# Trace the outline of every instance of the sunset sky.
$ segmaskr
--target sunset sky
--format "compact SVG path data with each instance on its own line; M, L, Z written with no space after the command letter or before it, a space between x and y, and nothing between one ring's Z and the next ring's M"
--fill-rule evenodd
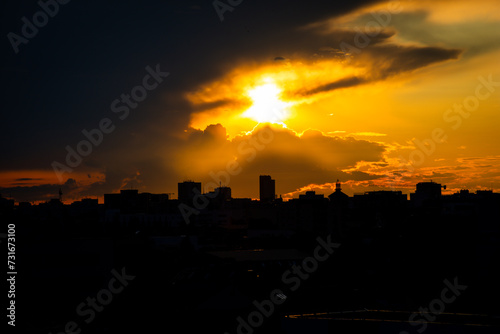
M22 34L23 16L31 20L40 7L35 1L9 1L2 4L1 89L2 113L1 130L0 194L18 201L43 201L57 196L61 187L66 203L85 197L94 197L132 187L144 192L177 194L177 183L186 180L201 181L207 191L220 182L232 188L233 197L258 198L258 175L269 174L276 180L276 192L287 199L311 189L328 196L339 178L347 195L374 190L400 190L407 194L414 191L416 182L432 180L447 185L447 194L463 189L500 189L500 4L499 0L338 1L244 1L219 15L212 1L72 1L59 7L58 11L16 54L7 34ZM111 120L98 145L73 168L66 163L67 147L76 150L79 142L87 139L82 132L98 128L104 119ZM148 74L150 84L157 83L135 107L113 101L143 85ZM151 73L158 69L169 74L156 81Z

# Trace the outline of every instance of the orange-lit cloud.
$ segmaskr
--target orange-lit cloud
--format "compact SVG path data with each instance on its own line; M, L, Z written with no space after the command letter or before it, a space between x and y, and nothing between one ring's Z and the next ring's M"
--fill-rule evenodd
M258 174L270 174L277 180L277 191L288 198L312 189L328 195L338 177L347 193L384 189L412 191L416 183L429 178L448 185L450 189L492 187L500 190L498 136L500 89L496 89L463 123L459 130L451 130L443 120L444 112L474 93L480 76L486 77L491 74L496 82L500 81L498 62L500 55L500 13L497 0L469 1L422 0L418 1L370 1L307 17L299 15L277 22L275 28L264 33L239 35L207 49L207 56L187 64L170 77L172 84L160 94L163 100L148 99L149 107L134 114L134 122L124 123L70 175L64 184L59 186L52 172L42 170L50 161L33 171L0 172L0 191L6 194L24 191L27 198L35 198L34 193L49 199L62 185L67 198L77 198L132 187L151 192L174 192L178 181L193 179L206 184L212 180L211 173L225 172L228 163L236 162L242 170L229 180L235 196L257 197ZM417 148L414 141L430 138L433 129L444 127L448 138L417 168L411 170L401 160ZM263 145L261 137L268 126L272 130L273 140ZM376 16L388 23L374 31L366 27L368 22L380 22ZM395 3L399 4L398 12L385 17L379 15ZM86 170L92 170L92 179L87 178ZM325 2L327 8L341 6ZM36 160L42 160L42 154L36 152ZM58 143L61 153L66 143ZM28 158L22 166L31 166Z
M229 181L224 177L219 181L233 188L233 194L243 196L247 192L257 197L258 187L254 184L260 174L270 174L277 179L277 191L286 193L311 182L333 182L338 178L368 179L380 177L357 171L353 173L345 172L341 170L355 165L361 161L381 161L385 149L383 145L365 140L358 140L351 137L342 138L330 136L315 130L308 130L300 134L278 125L260 125L251 132L229 139L225 129L221 124L209 126L203 131L193 129L187 134L185 139L177 148L176 158L178 171L187 179L201 180L204 184L211 182L220 183L213 175L227 175L226 171L229 163L238 172L230 176Z
M275 116L264 116L275 110L284 114L280 120L286 122L290 118L307 124L306 119L315 119L314 111L309 110L306 115L299 111L302 105L309 105L330 96L332 92L342 89L348 89L387 79L399 74L416 70L434 63L457 58L460 53L458 49L447 49L435 47L401 46L389 44L374 46L348 64L343 59L304 59L269 65L242 65L225 76L186 95L196 112L191 116L191 126L200 129L215 123L220 123L227 127L231 137L239 133L250 130L258 120L269 121ZM251 94L270 86L277 90L273 94L282 93L273 101L260 101L262 105L252 99ZM254 123L248 121L253 118Z

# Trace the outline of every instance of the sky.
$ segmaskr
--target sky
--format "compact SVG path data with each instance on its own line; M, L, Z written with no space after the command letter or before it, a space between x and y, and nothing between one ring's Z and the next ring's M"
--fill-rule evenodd
M143 192L177 194L177 183L187 180L201 181L206 193L221 184L232 188L233 197L258 198L258 175L271 175L276 181L276 192L286 200L310 190L329 195L339 179L347 195L378 190L397 190L409 195L417 183L431 180L447 186L445 194L461 190L500 189L500 3L496 0L346 1L200 1L64 0L20 1L8 0L1 3L0 83L1 123L0 195L20 201L38 202L57 197L61 188L65 203L87 197L103 199L103 194L133 188Z

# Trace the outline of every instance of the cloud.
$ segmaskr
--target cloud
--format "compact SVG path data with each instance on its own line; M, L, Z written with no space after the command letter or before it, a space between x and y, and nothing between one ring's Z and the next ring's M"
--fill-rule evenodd
M407 46L401 45L389 44L387 45L379 45L372 48L368 48L367 53L368 57L360 57L360 62L366 59L370 59L374 78L383 79L390 77L397 74L413 71L430 65L448 60L457 59L462 51L459 49L450 49L439 47L425 46L427 47L415 46Z
M387 134L372 132L357 132L353 133L350 133L350 135L356 136L360 136L377 137L382 137L387 136Z
M282 99L303 103L308 98L342 89L353 89L361 86L406 76L418 70L447 61L459 59L463 49L440 46L398 42L396 29L383 28L375 35L363 35L367 38L362 45L357 44L361 30L356 27L331 27L330 19L293 30L284 38L271 42L273 51L282 56L271 56L267 48L250 50L247 54L242 54L233 62L225 63L225 70L220 75L191 88L184 96L191 112L191 126L202 127L215 120L227 119L248 107L250 102L245 95L248 89L255 86L267 75L273 78L283 88ZM283 58L287 61L272 61Z
M33 186L19 186L0 188L0 192L11 194L14 199L19 202L28 202L47 201L53 198L58 198L59 194L59 189L61 189L64 194L68 194L70 197L73 192L77 191L78 186L75 180L70 178L63 185L53 184L45 184ZM79 198L79 196L76 196L75 199Z
M445 61L458 59L462 52L462 49L431 46L401 45L388 41L392 34L379 35L364 48L357 48L354 42L356 38L357 31L353 30L348 38L338 44L347 41L354 51L351 54L347 48L343 53L344 57L348 56L350 60L346 67L355 67L363 73L354 76L350 76L317 86L302 93L302 95L312 95L344 88L350 88L370 83L389 79L395 76L409 73L422 68ZM333 31L331 34L334 36L340 31ZM347 35L346 30L342 30L342 35ZM331 61L341 61L338 58ZM337 53L341 50L337 49Z
M333 90L342 88L346 88L356 86L362 84L365 80L361 78L353 76L353 77L346 78L342 79L326 84L322 85L310 90L308 90L300 94L305 96L318 94L319 93Z
M377 175L372 175L367 173L359 172L354 172L350 173L339 173L337 178L342 184L341 188L344 193L348 193L352 192L350 188L350 184L356 183L360 184L383 178L383 176ZM281 196L285 199L297 198L301 194L305 193L307 191L314 191L318 194L323 194L328 197L336 188L336 182L327 182L329 183L317 184L309 184L284 194Z
M299 136L290 130L275 130L275 139L251 161L245 161L249 155L238 152L238 145L259 137L262 128L245 135L252 128L234 128L225 123L249 105L243 88L268 70L276 75L285 88L283 97L311 99L341 90L354 89L383 81L395 81L423 68L459 58L462 51L470 45L498 47L498 26L495 0L477 3L459 0L459 8L447 0L403 2L405 13L393 16L391 25L370 38L369 45L351 54L349 63L340 47L342 42L353 45L364 14L371 20L370 10L387 6L387 1L314 2L260 1L246 3L227 15L227 20L221 25L210 3L195 8L185 4L172 5L166 1L138 11L135 5L107 6L103 12L92 11L93 4L81 3L82 8L97 17L90 21L69 12L65 19L69 27L79 23L85 26L73 36L66 35L71 29L56 29L50 34L37 36L37 43L28 45L26 51L41 57L39 61L47 65L40 71L24 58L5 63L2 72L5 76L3 94L5 117L1 131L3 142L8 143L0 170L49 169L53 160L64 161L66 144L74 147L82 138L81 130L94 128L103 117L114 117L117 127L73 173L65 176L76 180L75 188L63 190L69 196L89 196L118 190L131 185L152 192L175 191L177 182L188 176L209 180L207 172L224 170L227 161L239 161L244 168L242 173L232 179L237 195L256 194L256 175L266 171L275 173L280 191L290 191L311 184L325 184L339 177L363 182L362 177L373 177L385 147L371 141L342 139L311 131ZM121 123L110 110L110 102L140 83L146 66L158 63L172 74ZM27 177L6 188L20 193L26 189L26 198L48 198L59 190L56 182ZM374 170L356 171L343 171L361 161L372 161ZM76 173L102 173L102 179L84 183ZM347 129L346 124L327 124L334 135L337 127ZM131 19L138 24L124 26L122 21ZM195 127L192 122L195 116L203 119ZM481 19L489 13L488 24L482 25ZM30 181L30 187L18 187L21 183ZM12 19L8 26L15 26L18 19ZM198 23L203 29L192 29ZM102 52L89 53L91 48Z
M351 137L345 138L328 136L319 131L313 130L306 131L299 136L294 131L277 126L260 125L250 133L229 139L223 126L218 124L207 127L204 131L192 129L183 142L176 149L178 173L184 173L187 178L201 181L205 183L214 181L213 175L221 175L226 173L228 163L235 163L239 172L230 178L229 186L233 188L233 194L242 196L249 193L256 197L258 189L255 183L259 175L270 174L277 180L277 190L283 193L292 191L307 184L333 182L338 178L359 180L374 177L362 172L346 173L341 170L355 165L360 161L381 161L385 147L381 144L363 140L357 140Z
M220 124L212 124L201 130L191 128L173 143L169 140L163 148L164 156L158 159L134 157L130 163L125 166L107 163L101 177L84 184L85 178L79 181L70 178L62 185L48 184L26 187L15 187L1 188L0 192L11 193L19 201L30 201L47 200L58 196L59 187L63 192L64 200L74 200L84 197L93 197L131 187L144 191L164 192L175 187L176 183L188 179L215 184L219 181L233 188L233 197L258 197L257 176L270 173L277 181L277 192L286 193L312 183L321 184L335 181L338 177L343 180L366 180L380 177L359 171L345 172L342 169L354 166L360 161L380 161L385 150L383 145L365 140L358 140L351 137L343 138L327 135L317 130L308 130L300 135L291 130L278 126L260 125L251 132L229 139L226 128ZM218 177L226 172L228 163L236 163L240 171L228 179Z

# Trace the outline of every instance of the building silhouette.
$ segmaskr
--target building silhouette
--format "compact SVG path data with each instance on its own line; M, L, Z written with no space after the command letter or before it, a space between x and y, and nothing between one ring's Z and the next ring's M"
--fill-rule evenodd
M332 203L344 204L348 202L349 197L348 195L342 192L341 185L340 181L337 179L335 191L331 194L328 197Z
M430 182L421 182L416 185L416 189L415 193L410 194L410 199L415 207L419 207L425 204L429 204L437 201L441 199L441 188L447 189L445 188L447 187L440 184L436 183L431 180Z
M183 203L193 203L193 200L195 196L201 194L201 182L185 181L181 183L178 183L178 200Z
M260 175L259 178L259 185L260 201L263 202L270 202L274 200L276 196L275 193L275 180L270 177L272 176L268 175Z

